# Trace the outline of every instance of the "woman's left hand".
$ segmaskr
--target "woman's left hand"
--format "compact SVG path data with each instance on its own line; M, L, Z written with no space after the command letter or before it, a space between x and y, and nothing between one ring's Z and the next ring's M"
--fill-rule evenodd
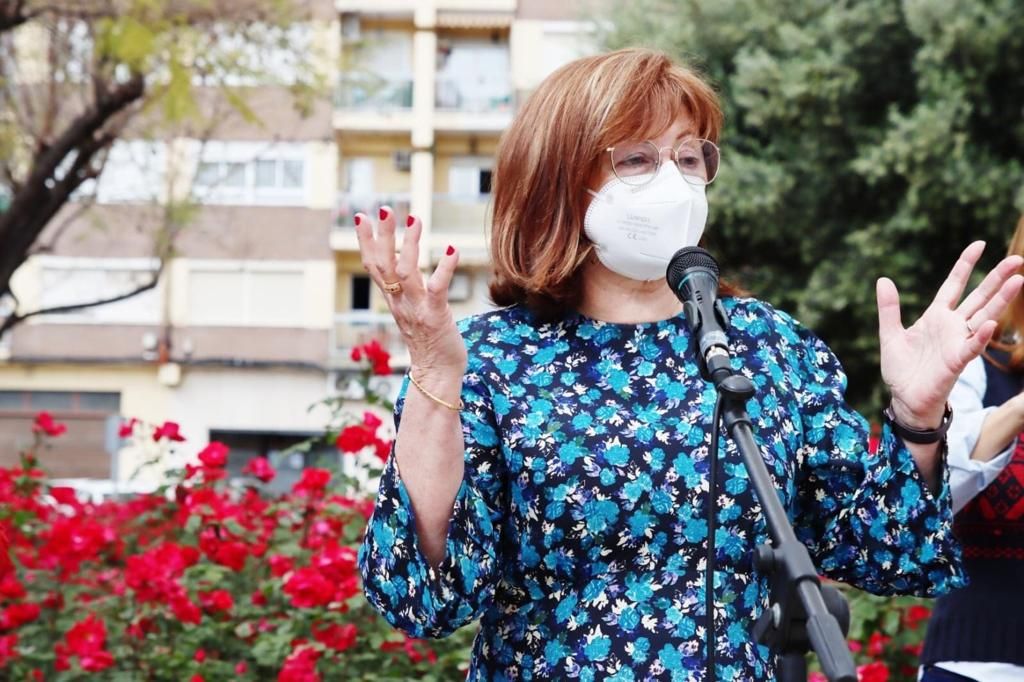
M957 378L968 363L986 348L996 328L996 320L1021 289L1024 279L1017 273L1024 260L1016 255L1005 258L960 302L971 273L986 244L978 240L964 250L930 305L913 325L906 329L902 326L898 291L889 278L880 278L876 285L878 303L881 370L882 377L892 396L892 407L897 419L908 427L919 429L934 429L941 423L947 398Z

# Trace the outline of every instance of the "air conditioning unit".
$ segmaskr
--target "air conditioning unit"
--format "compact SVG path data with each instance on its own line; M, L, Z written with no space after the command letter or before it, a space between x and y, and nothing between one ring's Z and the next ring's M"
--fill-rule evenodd
M412 152L409 150L397 150L393 152L393 162L396 170L404 172L409 172L411 169L411 156Z
M359 42L362 40L360 17L355 13L347 12L342 14L341 21L341 33L343 41L350 43Z

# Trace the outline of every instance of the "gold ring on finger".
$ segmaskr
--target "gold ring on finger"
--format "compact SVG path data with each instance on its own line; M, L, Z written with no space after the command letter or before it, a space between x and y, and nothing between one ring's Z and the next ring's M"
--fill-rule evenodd
M384 282L382 286L383 291L389 294L399 294L402 290L402 286L401 282Z

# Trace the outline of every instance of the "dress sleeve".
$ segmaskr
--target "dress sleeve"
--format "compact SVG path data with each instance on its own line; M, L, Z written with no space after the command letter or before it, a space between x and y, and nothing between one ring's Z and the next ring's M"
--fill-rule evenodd
M885 425L877 452L868 452L868 422L845 402L846 377L837 358L825 344L805 328L792 321L793 345L792 381L801 415L803 442L798 459L795 532L809 549L820 572L830 578L846 582L876 594L913 594L933 597L963 584L959 544L954 540L947 467L943 466L941 488L933 497L905 444Z
M480 616L492 600L499 577L499 543L505 510L504 478L496 426L489 393L471 367L464 380L461 397L465 405L461 415L465 453L464 477L456 497L447 535L445 558L435 570L420 551L416 532L415 513L396 465L393 448L380 481L376 503L359 554L359 566L367 599L393 626L415 637L443 637ZM395 421L398 427L410 381L406 377L396 404Z
M979 357L970 362L956 382L949 399L954 414L948 434L950 482L953 511L957 512L999 476L1010 460L1015 442L1011 441L1004 450L988 461L971 460L971 454L979 438L985 420L995 407L983 407L983 399L987 385L983 359Z

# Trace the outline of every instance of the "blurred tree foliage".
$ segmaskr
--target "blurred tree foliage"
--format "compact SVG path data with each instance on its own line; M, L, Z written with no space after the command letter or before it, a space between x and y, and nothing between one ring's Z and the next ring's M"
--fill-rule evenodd
M721 173L709 192L711 215L707 239L726 271L759 297L794 314L826 340L844 363L850 378L849 398L869 415L886 399L878 372L877 319L873 282L882 274L893 279L901 291L904 323L909 324L927 304L964 245L981 238L990 243L982 263L990 268L1004 252L1024 202L1024 2L1007 0L635 0L608 5L603 40L609 48L638 45L660 48L705 73L721 93L726 115Z

